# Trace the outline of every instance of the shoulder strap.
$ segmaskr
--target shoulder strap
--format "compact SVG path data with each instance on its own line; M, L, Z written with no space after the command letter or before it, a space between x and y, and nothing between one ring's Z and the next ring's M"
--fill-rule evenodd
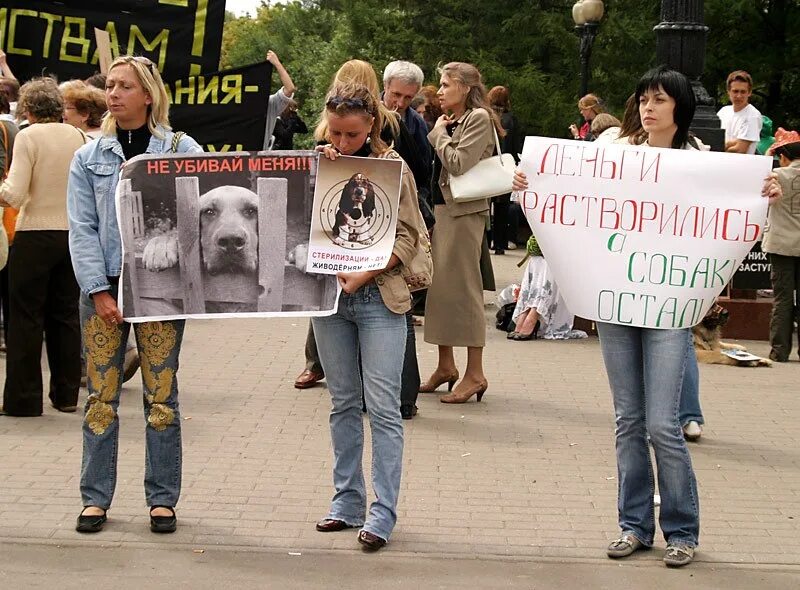
M9 167L9 160L11 159L11 155L9 143L9 135L4 122L0 120L0 128L2 129L3 141L3 147L6 151L6 155L4 159L4 164L2 172L0 175L0 179L5 179L7 175Z
M170 153L177 153L180 142L182 138L186 133L179 131L174 133L171 144Z

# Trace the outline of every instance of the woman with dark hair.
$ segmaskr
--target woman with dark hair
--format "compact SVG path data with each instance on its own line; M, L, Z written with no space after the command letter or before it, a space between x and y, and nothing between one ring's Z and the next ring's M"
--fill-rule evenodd
M416 187L408 165L403 165L396 235L391 258L385 269L365 272L338 273L337 278L343 290L336 315L311 319L317 345L332 400L330 423L334 457L333 479L336 491L328 515L315 526L319 532L334 532L361 526L357 541L368 551L378 550L386 544L396 523L404 441L400 404L401 377L407 335L406 314L411 308L410 292L400 272L402 265L409 265L417 251L421 221L416 200ZM335 83L328 93L323 114L324 136L330 143L322 148L324 156L334 160L340 155L403 160L381 137L384 122L380 99L368 87L351 81ZM376 498L368 510L362 463L364 440L362 409L363 394L372 435L372 483Z
M501 142L501 153L511 153L517 163L521 152L521 136L517 119L511 111L510 93L506 86L494 86L488 93L488 99L492 108L500 119L502 126L506 133ZM495 255L504 255L506 250L509 246L508 233L510 198L510 193L492 198L492 221L491 226L493 246Z
M14 146L14 156L7 179L0 186L0 205L19 209L14 240L9 259L9 293L10 303L8 343L3 409L8 416L40 416L43 410L43 386L41 358L44 333L50 374L49 397L52 407L61 412L76 412L80 379L80 338L78 308L78 289L68 247L67 182L70 163L74 154L88 139L81 131L62 123L63 103L56 82L50 78L37 78L22 86L17 110L31 125L17 134Z
M613 398L616 418L616 446L619 488L618 501L619 523L622 534L608 546L607 555L612 558L626 557L636 551L652 546L655 534L654 479L650 456L650 445L654 449L661 502L658 521L668 545L663 560L668 567L681 567L692 561L699 534L699 501L694 471L678 417L678 411L691 338L691 329L656 329L598 322L597 326L605 365ZM647 72L637 84L635 98L646 139L642 145L651 147L694 150L689 141L689 127L695 111L695 99L689 80L677 71L660 67ZM762 194L771 197L781 192L775 179L767 178ZM523 173L515 174L514 190L524 190L529 186ZM620 137L618 143L629 143L629 137Z
M467 347L467 365L465 373L455 390L439 399L443 403L464 403L475 395L479 403L488 386L482 363L485 334L481 256L489 207L488 198L462 203L453 200L449 184L450 176L463 174L495 152L495 132L501 137L506 136L498 116L490 106L480 73L474 65L453 61L441 68L441 84L438 94L442 109L450 114L441 116L428 136L435 152L434 170L432 187L436 221L432 242L434 269L433 281L427 296L425 331L425 341L438 346L438 364L428 381L420 386L420 392L432 392L446 382L450 391L459 378L453 347Z

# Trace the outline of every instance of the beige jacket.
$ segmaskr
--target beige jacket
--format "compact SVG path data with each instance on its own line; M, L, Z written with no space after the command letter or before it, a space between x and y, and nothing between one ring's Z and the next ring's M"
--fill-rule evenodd
M392 253L398 257L401 263L377 276L375 280L381 294L384 303L389 310L398 314L404 314L411 309L411 295L401 271L401 265L408 265L417 253L420 236L417 221L419 215L416 184L408 166L404 162L402 170L401 186L397 226L394 245ZM371 156L391 159L402 159L393 149L380 156Z
M773 171L777 174L784 194L780 200L770 205L769 210L767 224L762 240L762 250L774 254L796 257L800 255L800 160L795 160L788 167L778 168Z
M12 164L7 178L0 186L0 200L7 202L11 207L20 209L16 224L17 231L34 230L69 230L66 206L67 184L70 166L74 153L88 140L82 132L71 125L60 123L38 123L25 128L17 134L13 150Z
M495 150L495 143L492 118L486 110L481 108L467 110L459 119L451 137L443 126L435 127L428 133L428 139L442 162L442 170L438 180L446 205L446 210L449 215L456 217L472 213L489 213L489 199L481 199L464 203L457 203L453 201L449 185L450 175L461 175L476 165L479 161L492 156Z

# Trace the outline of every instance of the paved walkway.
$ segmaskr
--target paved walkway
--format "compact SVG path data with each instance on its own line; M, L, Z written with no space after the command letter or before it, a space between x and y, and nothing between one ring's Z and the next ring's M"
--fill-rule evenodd
M143 423L138 380L130 381L123 392L118 490L106 529L97 536L80 536L72 530L80 505L78 482L81 453L80 415L60 414L48 407L43 417L35 419L0 418L0 499L0 541L40 552L42 546L114 547L123 552L146 548L255 550L267 555L335 551L344 558L363 562L353 531L334 534L315 533L313 522L325 515L332 492L327 389L295 390L291 383L303 364L304 319L197 321L187 326L180 371L184 446L184 480L179 531L167 539L149 533L143 494ZM385 554L421 554L429 558L482 558L541 563L597 563L586 572L605 571L604 547L616 534L616 473L613 442L613 413L597 339L566 342L510 342L493 327L494 307L487 307L488 338L486 365L490 385L483 402L454 406L439 403L436 394L420 395L420 414L406 425L405 467L397 527ZM718 569L734 563L764 573L780 570L781 579L800 580L800 417L797 400L800 365L796 361L766 369L701 366L701 391L707 426L701 442L691 447L701 493L701 545L694 568ZM493 259L499 283L506 284L521 274L515 264L522 255L518 251ZM641 554L626 563L643 566L652 580L661 575L660 551ZM435 348L424 343L419 329L418 355L423 376L435 367ZM767 343L747 343L756 354L767 354ZM565 579L572 579L569 566L563 568Z

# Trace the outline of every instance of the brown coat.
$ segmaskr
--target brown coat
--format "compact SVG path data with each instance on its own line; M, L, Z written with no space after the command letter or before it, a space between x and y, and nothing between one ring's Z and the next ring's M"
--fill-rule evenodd
M481 199L464 203L453 202L449 184L450 175L462 175L482 160L493 155L495 148L492 117L484 108L467 109L459 119L451 137L443 126L435 127L428 133L428 139L442 162L442 170L438 180L446 206L446 210L449 215L456 217L472 213L487 212L489 208L489 199Z
M384 303L389 310L402 315L411 309L411 295L401 271L401 264L408 265L417 253L419 239L419 232L416 221L419 216L416 184L408 166L404 162L402 174L398 217L394 247L392 253L400 259L401 263L377 276L375 280L381 294ZM393 149L379 156L372 156L390 159L402 159Z

